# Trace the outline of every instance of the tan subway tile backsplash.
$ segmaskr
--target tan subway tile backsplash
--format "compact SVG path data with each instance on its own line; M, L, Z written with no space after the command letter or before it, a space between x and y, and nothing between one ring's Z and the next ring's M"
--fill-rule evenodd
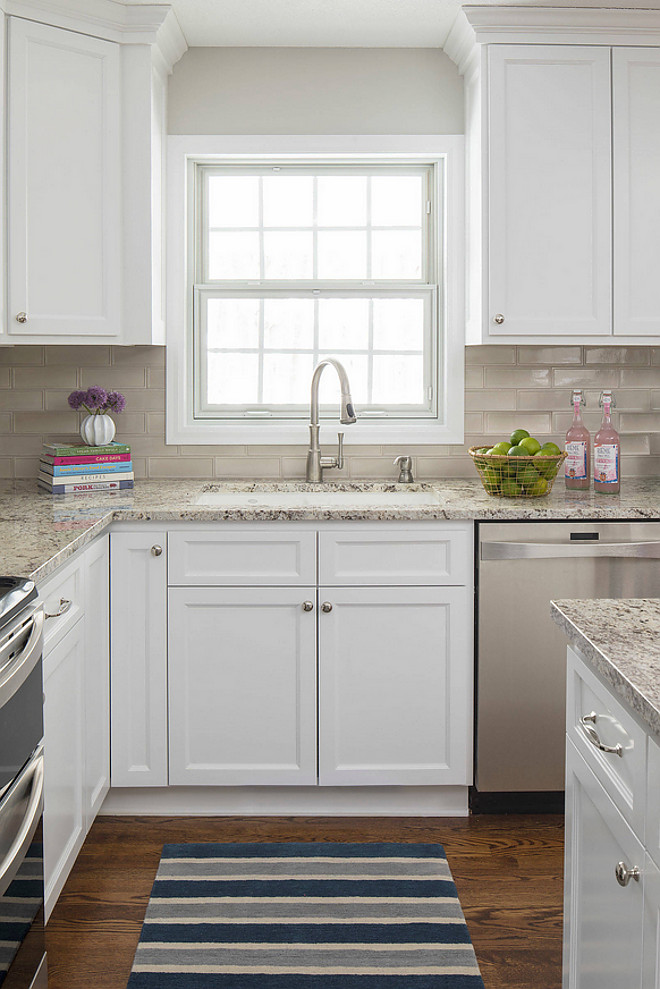
M556 347L530 345L466 347L465 396L465 440L462 445L382 444L346 447L346 465L343 471L328 471L328 479L355 478L396 479L398 472L391 461L402 452L413 457L416 478L474 477L474 469L465 451L507 436L518 425L561 443L571 420L571 388L583 387L586 399L585 420L593 434L600 423L599 397L602 387L613 387L618 401L613 420L622 433L622 476L655 476L660 473L660 348L575 346L563 344ZM304 478L307 429L302 425L299 445L168 445L165 440L165 351L163 347L19 346L0 348L0 477L35 477L42 443L45 436L74 434L79 419L66 405L70 390L96 384L124 392L128 411L117 417L118 438L131 444L136 478L194 477L200 480ZM327 431L328 452L334 451L334 432Z

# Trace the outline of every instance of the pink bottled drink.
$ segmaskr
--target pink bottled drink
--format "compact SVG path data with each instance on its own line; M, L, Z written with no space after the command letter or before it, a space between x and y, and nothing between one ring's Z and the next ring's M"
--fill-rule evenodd
M582 390L574 390L572 398L574 413L573 421L566 435L566 451L568 455L565 461L565 487L570 490L588 490L590 486L590 434L583 422L581 414L581 405L585 405Z
M618 493L620 489L620 444L619 435L612 425L611 420L611 408L615 404L611 391L602 391L600 402L603 409L603 416L601 426L594 439L594 490L603 493Z

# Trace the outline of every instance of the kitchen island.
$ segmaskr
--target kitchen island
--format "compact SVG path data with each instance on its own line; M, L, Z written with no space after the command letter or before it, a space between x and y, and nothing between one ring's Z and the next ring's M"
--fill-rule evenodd
M651 989L659 984L660 969L660 601L653 599L555 601L552 605L553 618L568 636L567 726L564 939L564 989L582 989L598 985L599 989Z

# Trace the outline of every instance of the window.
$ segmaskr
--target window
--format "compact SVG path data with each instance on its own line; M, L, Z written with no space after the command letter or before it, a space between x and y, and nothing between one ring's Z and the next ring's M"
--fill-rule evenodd
M335 158L331 160L273 155L269 160L204 156L186 156L183 178L187 186L187 284L184 296L184 333L168 334L168 363L178 370L168 378L168 398L168 437L170 441L233 442L306 442L301 426L308 420L312 370L323 357L336 357L347 369L359 424L348 431L347 440L372 442L375 435L387 443L393 431L423 443L411 427L437 427L432 442L450 439L448 418L449 380L446 281L446 160L442 158ZM336 422L338 395L336 376L326 373L321 380L321 418Z

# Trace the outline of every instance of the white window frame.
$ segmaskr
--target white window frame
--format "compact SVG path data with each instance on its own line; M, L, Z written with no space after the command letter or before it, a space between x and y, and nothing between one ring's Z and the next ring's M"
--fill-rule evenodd
M193 385L195 370L193 319L194 293L192 278L194 255L195 200L194 175L197 164L249 162L259 165L273 158L325 162L388 163L441 163L444 182L435 193L443 228L436 228L441 266L438 276L440 288L435 324L444 330L436 336L436 377L441 398L438 417L399 419L362 418L346 429L346 445L407 442L417 444L462 443L464 438L464 324L463 285L464 263L464 220L463 137L454 135L440 136L209 136L185 135L168 137L167 292L167 378L166 441L171 444L307 444L308 436L305 420L195 418ZM334 430L335 422L330 418L325 427Z

